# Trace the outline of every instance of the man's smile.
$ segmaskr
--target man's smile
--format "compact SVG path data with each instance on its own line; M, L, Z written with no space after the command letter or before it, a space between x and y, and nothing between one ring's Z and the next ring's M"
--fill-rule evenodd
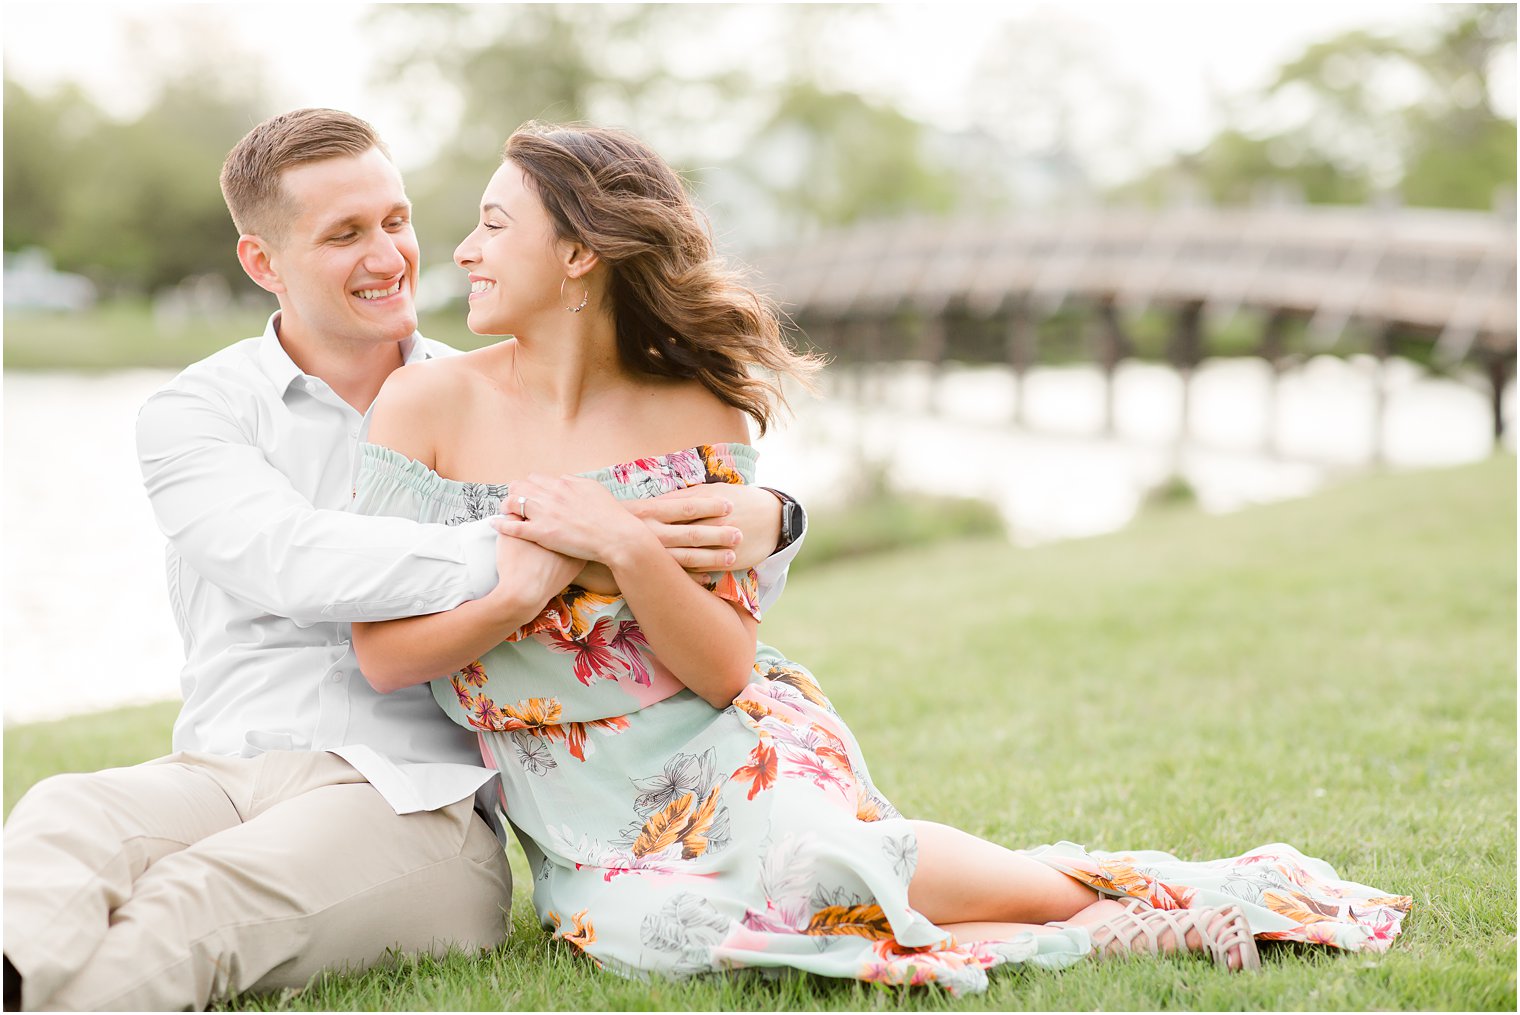
M395 282L386 287L380 288L370 288L354 290L352 294L362 300L371 301L385 299L398 294L402 289L404 277L398 277Z

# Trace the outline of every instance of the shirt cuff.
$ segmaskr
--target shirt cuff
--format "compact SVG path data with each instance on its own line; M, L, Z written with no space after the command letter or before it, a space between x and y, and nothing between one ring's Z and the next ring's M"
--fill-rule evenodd
M493 590L499 581L496 560L496 542L499 535L486 518L459 525L462 553L468 572L467 599L476 600L483 598Z

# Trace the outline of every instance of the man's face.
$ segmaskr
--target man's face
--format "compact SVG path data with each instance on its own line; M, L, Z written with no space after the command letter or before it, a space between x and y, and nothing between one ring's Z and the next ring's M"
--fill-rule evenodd
M414 297L420 255L410 218L410 207L398 169L376 148L361 155L301 164L284 172L282 182L289 215L283 237L271 245L271 264L283 285L281 333L303 342L348 347L399 342L417 330Z

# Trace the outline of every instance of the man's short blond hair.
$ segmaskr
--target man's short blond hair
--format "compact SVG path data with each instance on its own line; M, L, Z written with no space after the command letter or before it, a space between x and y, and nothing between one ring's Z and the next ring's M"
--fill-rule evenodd
M351 114L329 108L304 108L274 116L249 131L228 154L220 174L221 189L232 219L240 232L275 239L282 237L291 215L282 186L282 174L293 166L331 158L361 155L375 147L389 159L391 153L369 123Z

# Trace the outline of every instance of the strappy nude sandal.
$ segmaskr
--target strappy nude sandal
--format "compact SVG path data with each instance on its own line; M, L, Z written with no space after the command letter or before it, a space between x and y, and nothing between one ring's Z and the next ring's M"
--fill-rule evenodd
M1230 952L1238 948L1241 970L1260 969L1259 953L1244 912L1236 905L1172 910L1153 908L1142 900L1131 898L1123 902L1123 909L1100 923L1085 926L1093 938L1095 958L1103 959L1118 955L1164 953L1162 937L1169 929L1174 936L1175 951L1188 952L1187 933L1195 932L1200 943L1198 951L1206 952L1218 966L1228 969ZM1226 922L1217 935L1209 929L1222 915ZM1100 931L1107 931L1107 936L1099 940ZM1074 926L1066 921L1057 926Z

